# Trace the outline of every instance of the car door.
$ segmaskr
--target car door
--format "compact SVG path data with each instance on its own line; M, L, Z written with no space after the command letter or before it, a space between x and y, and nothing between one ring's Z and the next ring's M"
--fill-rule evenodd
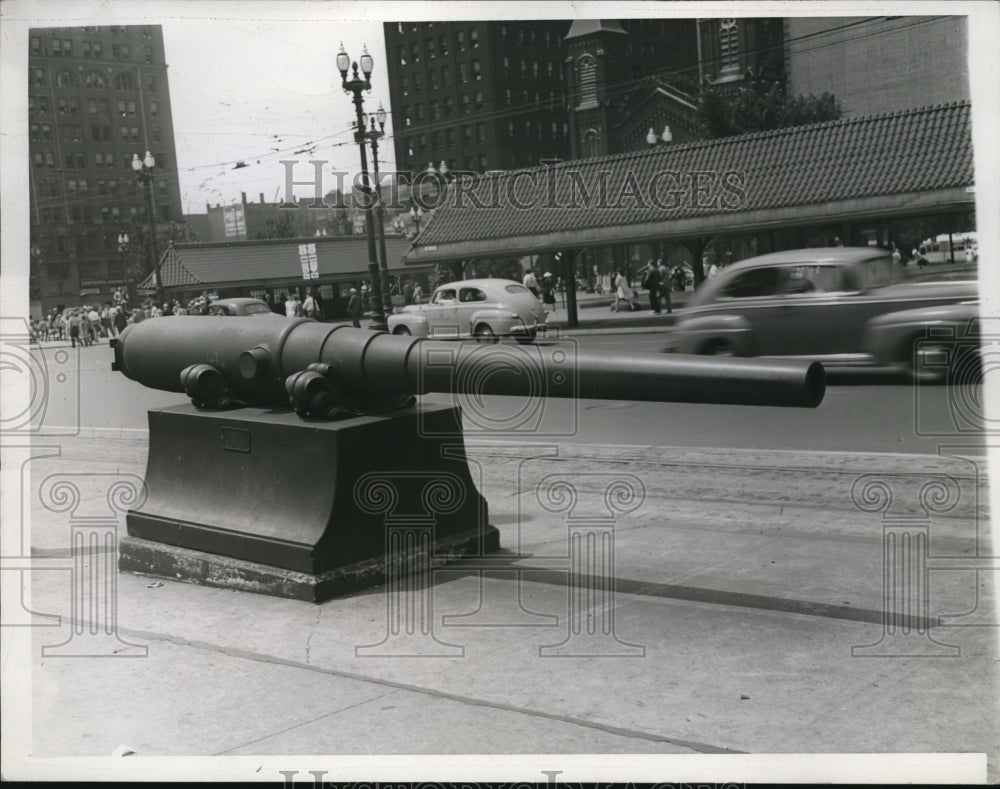
M458 337L460 331L456 288L442 288L436 291L426 311L429 335L433 337L449 338Z
M739 273L718 294L718 308L739 315L748 327L747 351L754 355L782 356L787 355L807 355L820 353L820 338L830 331L829 316L824 299L818 296L811 282L802 276L798 266L777 265L752 268Z
M471 335L475 327L472 324L472 316L485 305L487 298L486 294L478 287L463 286L459 290L459 297L457 311L459 330L462 335Z

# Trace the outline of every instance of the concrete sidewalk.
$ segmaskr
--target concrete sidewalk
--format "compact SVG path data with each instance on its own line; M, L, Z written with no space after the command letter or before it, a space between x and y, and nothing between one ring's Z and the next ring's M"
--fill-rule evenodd
M470 445L470 464L501 535L502 552L442 567L402 601L382 587L316 605L114 572L114 542L95 537L145 474L146 439L117 440L98 434L60 440L59 454L31 461L31 604L33 628L31 752L37 760L57 756L107 756L127 744L135 770L150 756L413 754L652 754L665 755L986 752L991 782L998 779L998 661L994 577L970 557L988 556L984 470L971 461L923 456L596 446ZM916 597L905 631L888 620L883 562L889 533L908 524L929 539L933 582L925 604ZM933 481L947 480L948 511L925 518L920 491ZM877 507L882 490L891 490L893 514L910 513L910 521L895 520ZM104 608L103 583L114 580L115 618ZM144 766L146 780L170 777Z

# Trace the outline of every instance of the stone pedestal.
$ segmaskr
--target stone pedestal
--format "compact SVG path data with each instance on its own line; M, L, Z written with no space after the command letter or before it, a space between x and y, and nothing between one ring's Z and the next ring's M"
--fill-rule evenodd
M417 406L384 416L305 422L290 410L247 408L231 411L201 411L186 405L150 411L146 502L127 514L127 536L121 541L119 568L128 572L315 601L386 582L390 578L467 555L480 556L499 548L498 531L488 524L488 507L471 477L464 452L460 410L449 406ZM408 523L418 524L423 537L416 541L399 540L397 531Z

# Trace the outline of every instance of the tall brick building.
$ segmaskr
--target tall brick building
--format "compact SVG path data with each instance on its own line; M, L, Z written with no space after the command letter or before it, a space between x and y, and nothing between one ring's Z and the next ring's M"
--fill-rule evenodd
M117 286L125 285L128 275L145 277L149 236L146 200L130 163L136 153L141 159L148 149L155 157L153 200L157 226L181 221L182 214L162 29L158 26L126 26L39 28L30 30L29 69L29 108L32 269L32 301L44 311L56 306L106 301ZM123 232L129 235L130 245L119 251L118 236Z
M417 172L445 160L450 168L480 172L537 165L541 159L577 157L644 145L650 109L662 101L666 84L669 101L687 101L686 113L695 108L686 90L696 87L697 44L695 20L658 20L547 20L402 23L386 23L385 33L396 158L399 170Z
M793 17L785 19L786 43L786 63L790 95L818 95L829 90L840 101L845 117L867 115L970 99L967 58L968 48L967 18L960 16L848 18L815 18Z

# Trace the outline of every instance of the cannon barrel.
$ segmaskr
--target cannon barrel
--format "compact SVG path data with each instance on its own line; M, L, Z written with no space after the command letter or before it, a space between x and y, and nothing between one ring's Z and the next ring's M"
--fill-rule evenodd
M342 326L332 326L303 318L177 316L148 320L128 327L112 342L115 358L112 368L147 387L184 393L191 380L203 381L213 368L233 393L246 402L265 405L288 404L290 378L319 365L329 378L352 392L356 400L406 394L452 393L756 405L816 407L826 392L823 366L815 362L588 351L557 343L542 345L475 345L388 334Z

